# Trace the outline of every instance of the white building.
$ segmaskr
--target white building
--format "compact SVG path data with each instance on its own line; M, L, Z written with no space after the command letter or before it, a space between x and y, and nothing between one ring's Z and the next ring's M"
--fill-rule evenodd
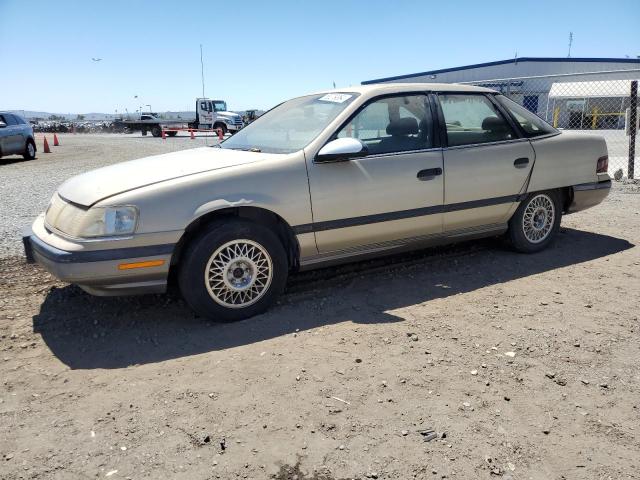
M640 59L588 58L545 58L523 57L505 60L436 70L363 81L362 84L397 82L454 83L467 83L487 87L501 92L557 126L567 128L594 129L607 128L624 128L624 112L628 105L629 92L624 93L615 82L604 83L615 80L628 80L640 78ZM565 88L560 84L581 82L581 87ZM562 97L551 98L548 93L552 90ZM625 88L629 89L630 82L625 82Z

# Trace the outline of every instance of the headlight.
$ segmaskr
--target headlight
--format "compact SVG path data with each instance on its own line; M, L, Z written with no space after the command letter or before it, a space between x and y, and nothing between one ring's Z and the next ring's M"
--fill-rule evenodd
M85 209L66 201L56 194L52 198L45 215L45 224L52 229L75 238L87 238L108 236L129 235L135 231L137 224L138 212L136 207L129 206L96 207Z
M86 214L79 232L79 237L93 237L114 236L132 234L135 230L138 216L137 209L132 206L120 206L118 207L97 207L89 209Z

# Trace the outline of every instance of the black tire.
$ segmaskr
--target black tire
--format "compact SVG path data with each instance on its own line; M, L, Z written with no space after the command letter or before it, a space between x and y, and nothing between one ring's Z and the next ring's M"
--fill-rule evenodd
M162 130L160 126L156 125L154 125L151 129L152 136L158 138L156 137L161 137L162 133Z
M214 130L218 131L217 130L219 127L222 131L223 135L227 134L228 130L225 124L223 123L215 123L214 126Z
M23 158L26 160L32 160L36 158L36 147L35 143L32 139L28 139L25 144L25 151L23 154Z
M508 240L515 250L524 253L532 253L540 251L547 247L553 240L559 230L562 216L562 204L560 194L556 191L530 193L521 203L510 220L507 235ZM542 228L526 228L525 225L530 226L536 223L533 219L539 219L538 223ZM531 209L535 208L534 212L541 211L540 216L531 215ZM548 217L552 207L553 209L553 218ZM532 238L539 234L541 238ZM527 207L532 207L528 213ZM526 235L525 230L531 232Z
M176 131L170 131L165 133L167 134L167 135L171 137L175 137L176 136L178 132Z
M201 233L190 242L185 251L179 266L178 281L183 297L196 313L215 322L231 322L251 317L265 311L284 290L288 274L288 265L286 252L277 235L264 226L240 219L226 219L222 221L216 221L207 226ZM211 282L205 279L205 273L213 256L217 251L235 240L248 240L256 244L266 252L271 262L271 280L253 302L244 307L230 307L220 303L222 299L215 300L212 288L206 285ZM232 268L234 262L229 262L228 267L224 266L220 270L226 272L218 278L227 278L231 281L237 281L233 276L239 268ZM219 279L219 285L227 283ZM227 288L225 292L232 291Z

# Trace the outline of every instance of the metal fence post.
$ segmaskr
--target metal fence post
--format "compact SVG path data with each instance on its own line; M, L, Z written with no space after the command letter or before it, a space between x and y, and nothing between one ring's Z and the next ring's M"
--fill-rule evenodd
M636 136L637 114L637 95L638 81L634 79L631 83L631 90L629 119L630 127L629 147L628 170L628 179L634 179L634 168L635 152Z

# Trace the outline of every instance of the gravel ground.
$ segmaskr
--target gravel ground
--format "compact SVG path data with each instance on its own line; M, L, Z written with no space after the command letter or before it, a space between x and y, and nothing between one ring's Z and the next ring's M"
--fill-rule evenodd
M199 136L192 140L185 134L163 140L148 135L144 137L139 133L127 135L119 134L57 134L61 145L53 148L53 137L50 133L46 135L52 150L50 154L43 153L43 134L37 134L38 158L28 162L23 161L21 156L0 157L0 178L2 178L2 201L0 205L0 258L18 254L22 251L21 234L23 229L31 224L35 216L44 211L52 195L63 182L72 176L110 164L157 154L215 144L218 139L210 136Z
M606 201L593 209L566 217L556 243L535 256L515 254L492 239L293 276L282 300L266 314L235 324L217 325L196 317L176 295L97 299L61 282L12 254L0 260L0 479L48 479L125 478L329 480L364 479L640 479L640 346L639 341L640 191L636 185L617 185ZM134 153L102 136L67 166L63 162L39 191L25 190L26 171L5 187L16 195L14 218L27 218L23 199L29 194L34 213L42 208L56 185L69 174L103 163L89 156L111 152L123 159L178 146L156 140L137 139ZM36 167L39 161L2 167L12 171ZM16 251L4 237L4 252Z

